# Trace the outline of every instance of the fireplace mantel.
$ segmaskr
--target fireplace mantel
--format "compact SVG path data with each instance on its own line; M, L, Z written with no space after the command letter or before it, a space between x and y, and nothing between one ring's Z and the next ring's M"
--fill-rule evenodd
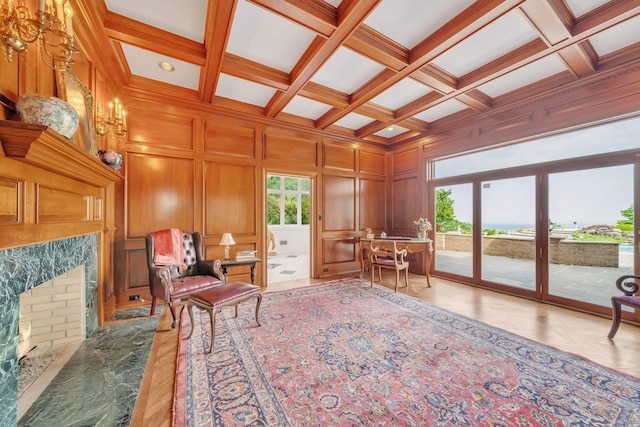
M22 161L63 176L81 180L86 183L106 187L111 183L121 179L120 175L108 167L98 159L78 147L72 142L61 136L47 126L29 124L13 121L0 121L0 142L6 157Z
M0 210L0 250L4 250L93 234L98 235L98 307L100 324L115 311L115 299L113 285L113 241L116 228L115 211L116 184L122 181L122 177L94 156L46 126L27 124L21 122L0 120Z

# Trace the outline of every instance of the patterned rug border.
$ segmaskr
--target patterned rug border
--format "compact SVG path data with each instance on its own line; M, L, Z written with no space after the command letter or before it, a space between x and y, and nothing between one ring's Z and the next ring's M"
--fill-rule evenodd
M640 383L638 378L605 366L580 355L564 351L552 346L538 342L514 333L432 305L414 297L400 293L395 293L385 287L377 285L370 287L370 282L357 277L336 280L285 290L263 292L266 300L281 300L303 297L313 293L332 292L332 289L354 286L371 293L377 298L381 298L403 310L407 310L419 317L426 311L434 314L428 317L439 321L439 326L472 342L482 339L483 346L490 344L493 351L500 352L510 357L514 357L514 348L525 347L526 351L518 353L519 361L526 365L532 363L545 364L546 369L560 368L567 362L579 364L584 373L581 381L559 369L555 372L561 375L569 384L584 383L592 387L597 382L614 381L631 390L640 390ZM191 327L187 314L183 313L179 337L180 341L176 364L173 425L186 425L186 399L176 399L175 396L184 396L187 391L187 374L192 367L181 361L186 360L190 343L186 338ZM226 322L235 320L232 315L224 312L218 315ZM605 398L605 391L593 388L593 392Z

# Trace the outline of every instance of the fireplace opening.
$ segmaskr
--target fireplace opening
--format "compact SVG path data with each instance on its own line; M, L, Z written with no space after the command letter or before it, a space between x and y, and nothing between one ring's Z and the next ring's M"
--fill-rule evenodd
M82 265L21 294L20 293L18 355L18 420L33 403L68 360L86 337L85 305L85 266Z

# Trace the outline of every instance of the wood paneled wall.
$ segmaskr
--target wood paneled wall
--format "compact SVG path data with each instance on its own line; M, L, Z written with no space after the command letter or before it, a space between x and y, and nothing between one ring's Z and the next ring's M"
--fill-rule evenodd
M207 258L222 258L225 249L218 244L223 232L231 232L237 244L231 250L232 255L239 250L256 250L265 262L259 264L256 283L266 285L266 239L265 181L268 173L309 177L312 181L312 270L315 278L359 270L358 239L369 226L378 233L385 229L387 197L386 176L386 150L371 145L328 139L321 135L256 122L246 119L136 99L129 96L130 131L127 139L119 141L118 149L125 154L123 172L125 176L124 203L121 209L123 250L118 255L117 281L120 285L118 306L128 306L130 295L139 295L146 300L148 296L144 235L165 228L175 227L201 232ZM250 271L248 267L229 269L229 280L249 280Z

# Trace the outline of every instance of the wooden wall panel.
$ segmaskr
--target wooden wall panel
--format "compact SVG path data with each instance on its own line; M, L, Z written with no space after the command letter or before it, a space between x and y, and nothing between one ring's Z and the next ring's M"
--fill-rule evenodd
M256 155L256 139L254 127L244 126L227 126L211 121L206 121L205 142L204 152L210 153L243 158L249 158L254 159Z
M24 198L24 183L20 181L8 179L0 178L0 224L8 225L21 223L25 221L23 217L24 213L20 203Z
M355 231L356 191L354 178L344 177L339 176L325 175L324 182L324 210L323 215L324 231Z
M193 151L194 147L194 118L174 115L159 112L151 110L142 110L134 107L133 111L128 113L129 129L129 143L137 143L150 146Z
M91 220L90 215L91 210L90 203L90 199L89 195L55 189L39 184L37 202L37 223L41 224L61 222L79 222Z
M325 143L323 146L324 156L324 167L327 168L343 169L344 170L355 171L356 150L350 146L344 145L339 146Z
M372 153L364 151L359 152L360 157L360 161L359 170L361 173L374 174L375 175L386 176L385 158L385 154Z
M205 220L204 236L220 236L225 232L231 232L233 236L256 234L257 213L256 205L256 174L254 166L246 165L232 165L224 163L205 162L204 173L204 198Z
M386 184L384 180L361 179L360 178L359 205L359 224L360 230L365 230L368 226L377 234L384 230L386 226L385 222L386 216Z
M395 175L414 171L417 171L418 163L418 153L417 148L413 148L413 149L393 154L392 158L393 164L391 173Z
M135 290L139 293L141 287L145 291L144 295L150 298L150 292L148 288L149 284L147 261L146 250L132 250L127 252L127 264L129 268L127 270L129 275L127 281L129 290Z
M145 154L137 154L129 153L125 161L127 165L126 195L127 199L127 238L143 238L147 233L167 228L180 228L184 230L194 230L194 210L195 204L194 195L195 169L194 160Z
M354 238L344 238L340 239L324 239L323 244L324 264L331 264L345 262L351 262L356 260L356 243Z
M289 162L295 159L296 164L303 165L310 165L317 166L318 162L317 155L317 142L312 139L306 139L274 134L264 134L263 152L264 160L272 161Z
M392 213L392 228L395 232L399 230L414 230L413 222L421 215L419 211L419 201L423 199L423 195L418 194L418 184L416 176L410 178L394 180L392 184L392 201L391 205Z

